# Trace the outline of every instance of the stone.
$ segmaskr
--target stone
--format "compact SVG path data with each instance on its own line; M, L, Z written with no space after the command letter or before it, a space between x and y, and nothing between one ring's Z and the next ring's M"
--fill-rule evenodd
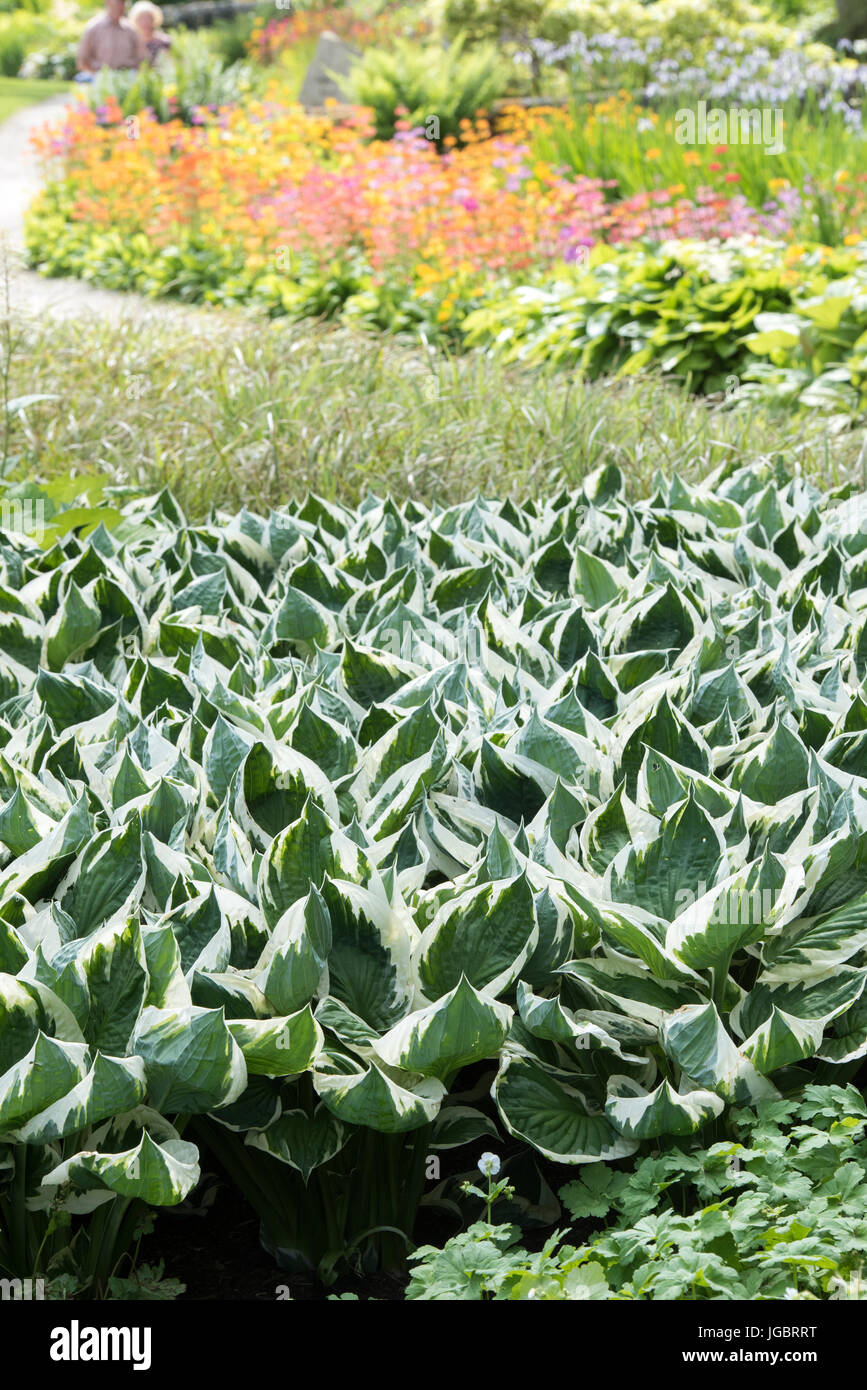
M339 103L346 103L346 93L331 74L347 77L360 56L359 52L343 41L331 31L324 31L319 37L314 55L304 79L299 98L301 104L307 109L323 108L327 100L333 99Z

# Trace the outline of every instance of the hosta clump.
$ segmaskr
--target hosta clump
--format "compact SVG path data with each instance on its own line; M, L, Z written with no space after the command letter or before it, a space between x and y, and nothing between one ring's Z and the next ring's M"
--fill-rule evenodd
M595 473L579 493L521 504L480 500L438 512L371 498L355 513L315 498L264 518L246 512L189 526L168 494L126 506L117 529L55 540L47 550L13 534L2 537L0 699L0 1162L3 1265L25 1275L66 1238L66 1223L95 1209L106 1248L126 1231L128 1203L175 1204L196 1184L201 1134L255 1199L281 1258L316 1261L379 1228L410 1231L429 1152L496 1135L498 1125L555 1161L578 1164L628 1157L645 1140L693 1134L725 1112L788 1091L810 1069L841 1079L867 1050L864 949L867 945L867 553L858 498L826 495L773 466L724 470L702 487L658 477L649 500L629 504L617 469ZM488 1064L494 1105L477 1097Z

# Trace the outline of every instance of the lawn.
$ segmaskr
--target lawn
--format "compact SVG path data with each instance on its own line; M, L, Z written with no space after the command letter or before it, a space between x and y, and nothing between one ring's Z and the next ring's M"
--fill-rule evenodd
M36 104L53 95L71 91L71 83L56 81L0 77L0 122L4 121L16 111L25 107Z

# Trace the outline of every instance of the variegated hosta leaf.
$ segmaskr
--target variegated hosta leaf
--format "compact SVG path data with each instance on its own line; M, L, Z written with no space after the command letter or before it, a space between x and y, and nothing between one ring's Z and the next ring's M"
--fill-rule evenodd
M351 1062L345 1071L314 1070L313 1077L315 1089L328 1109L342 1122L392 1133L408 1131L429 1123L434 1119L446 1092L444 1086L434 1078L422 1078L406 1073L396 1072L372 1062L367 1066Z
M247 1072L243 1054L229 1031L220 1010L191 1006L175 1010L149 1007L143 1010L133 1037L133 1048L144 1061L150 1103L164 1113L202 1113L236 1100L246 1086Z
M538 942L538 927L533 893L526 876L522 874L517 879L487 884L447 901L424 932L417 950L417 967L423 991L430 998L438 998L455 987L464 975L475 987L495 996L502 993L516 981Z
M445 1082L462 1067L483 1059L496 1057L505 1038L512 1016L512 1009L473 987L463 975L457 986L434 1003L407 1016L374 1044L375 1052L387 1066L438 1078Z
M625 959L609 959L594 957L585 961L572 961L561 967L561 973L576 983L592 1002L609 1003L638 1019L660 1025L668 1015L685 1006L701 1004L704 1000L699 980L695 985L657 978L646 968Z
M764 957L770 969L769 977L777 981L796 981L842 965L867 948L867 893L863 893L848 904L818 918L793 923L777 938L769 943Z
M296 901L277 922L259 963L258 983L267 1000L275 1009L293 1012L311 999L323 975L332 944L331 921L326 903L316 888L312 886L304 899Z
M752 1063L758 1072L767 1075L783 1067L812 1056L818 1051L824 1032L824 1021L797 1018L774 1005L770 1016L756 1031L741 1044L740 1050Z
M677 1011L664 1022L662 1029L662 1041L666 1052L698 1087L705 1087L734 1102L746 1104L777 1095L776 1091L728 1035L713 1003L700 1006L687 1006Z
M324 1041L322 1031L308 1005L291 1016L264 1020L228 1020L228 1029L243 1054L248 1073L278 1076L287 1076L306 1071L310 1068Z
M84 1078L90 1065L90 1055L85 1044L61 1042L39 1031L32 1047L0 1077L0 1133L18 1129L25 1122L65 1096Z
M146 1092L144 1064L139 1057L122 1058L106 1056L97 1051L90 1069L82 1079L60 1098L32 1117L13 1134L18 1142L29 1144L50 1143L93 1126L113 1116L133 1109L144 1100Z
M175 1138L156 1143L145 1130L134 1148L119 1153L82 1151L60 1164L45 1176L42 1185L46 1189L59 1188L68 1183L80 1191L100 1190L126 1197L137 1198L154 1206L171 1206L183 1201L199 1181L200 1173L197 1147L193 1144Z
M609 1079L605 1113L619 1132L627 1137L642 1140L668 1135L688 1135L697 1132L706 1122L722 1113L725 1103L721 1097L708 1090L696 1090L679 1095L665 1079L649 1094L629 1078L615 1075Z
M301 1109L285 1111L271 1124L262 1130L250 1130L245 1141L251 1147L262 1151L296 1169L307 1182L312 1172L339 1152L346 1141L347 1133L344 1127L325 1105L320 1103L311 1116Z
M601 1024L591 1021L577 1019L572 1012L565 1008L559 998L541 998L533 994L522 981L518 984L517 999L521 1019L531 1034L535 1037L579 1050L596 1051L609 1051L625 1062L641 1063L642 1057L623 1052L619 1041L608 1033Z
M135 908L144 884L140 818L132 817L120 830L104 832L96 837L81 854L60 888L61 906L79 927L79 934L86 935L115 914L129 912Z
M431 1150L446 1150L483 1138L499 1139L499 1131L493 1121L482 1112L470 1106L455 1104L449 1104L442 1107L435 1118L430 1143Z
M552 1161L573 1164L613 1160L628 1156L635 1151L638 1144L621 1136L604 1113L590 1110L581 1090L529 1057L514 1055L505 1057L495 1084L494 1093L503 1122L512 1135L529 1143Z
M275 837L263 859L259 874L258 891L264 914L269 926L273 929L286 912L298 899L306 897L312 887L319 888L325 875L353 880L360 877L361 852L358 845L335 829L331 821L312 798L308 798L299 819Z

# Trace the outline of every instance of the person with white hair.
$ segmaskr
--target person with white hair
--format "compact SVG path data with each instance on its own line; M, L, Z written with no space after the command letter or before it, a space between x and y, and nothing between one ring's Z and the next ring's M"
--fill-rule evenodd
M166 53L170 46L171 40L162 28L163 16L161 8L150 0L136 0L130 11L130 19L137 29L144 45L148 62L153 65Z

